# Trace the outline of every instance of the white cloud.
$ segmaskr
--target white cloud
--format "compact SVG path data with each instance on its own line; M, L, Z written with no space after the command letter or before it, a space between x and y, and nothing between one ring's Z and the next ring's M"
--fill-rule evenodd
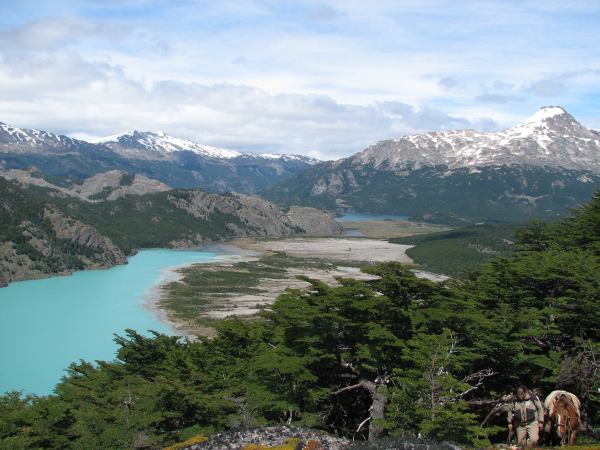
M447 90L452 91L464 86L464 83L456 78L456 77L451 76L447 76L440 79L437 84Z
M573 116L596 117L600 61L594 43L598 28L591 18L600 11L598 2L577 2L557 9L545 3L490 1L475 9L472 2L406 1L363 2L350 0L287 2L250 0L242 2L158 2L154 0L97 2L89 0L45 2L24 0L14 9L0 3L0 121L23 127L35 127L78 136L104 136L134 129L165 132L208 144L258 152L273 151L308 154L324 158L347 156L379 140L415 133L456 128L497 129L514 125L554 98L565 106L574 105Z
M98 38L115 42L123 39L132 32L132 27L110 20L103 20L91 21L68 14L50 18L44 17L33 20L7 31L0 32L0 47L4 52L11 51L54 51L87 38Z
M476 101L481 103L488 104L506 104L516 102L524 102L524 98L510 95L496 94L481 94L475 98Z
M318 4L310 11L309 18L310 21L320 22L321 21L331 21L343 16L343 14L338 10L328 5L324 4Z
M567 88L562 80L555 78L550 79L546 79L537 81L530 84L525 90L525 92L531 93L541 97L557 97L566 93L567 92Z

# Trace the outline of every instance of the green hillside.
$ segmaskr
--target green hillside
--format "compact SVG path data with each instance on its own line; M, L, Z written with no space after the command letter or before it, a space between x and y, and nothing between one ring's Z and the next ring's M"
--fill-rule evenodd
M517 222L532 218L556 220L560 215L567 215L567 207L574 207L588 199L600 184L600 175L589 172L538 167L483 167L471 172L467 169L449 170L445 167L427 167L399 172L389 171L382 167L375 169L367 165L356 166L351 158L338 163L326 163L318 164L258 193L264 197L280 205L297 204L325 209L388 214L411 215L423 215L429 213L451 213L457 217L475 222Z
M240 219L238 215L222 212L217 208L205 217L197 218L186 210L175 206L169 198L189 199L189 192L184 190L173 190L165 192L123 198L113 201L105 201L97 203L91 203L72 198L52 200L55 204L75 218L93 226L100 233L109 237L125 254L131 254L141 248L171 248L173 242L190 239L194 242L198 233L206 242L223 240L236 234L231 225L250 232L261 232Z
M0 177L0 285L16 279L38 278L37 274L45 276L82 269L97 265L102 266L114 264L114 256L101 249L83 245L74 240L58 238L49 219L43 214L47 204L43 199L25 192L16 185Z
M398 244L415 245L405 253L425 270L456 277L464 276L464 271L470 271L479 270L482 265L501 256L509 257L515 249L513 236L516 230L523 228L529 223L511 223L507 224L487 224L461 228L451 231L434 233L422 235L392 238L390 242Z

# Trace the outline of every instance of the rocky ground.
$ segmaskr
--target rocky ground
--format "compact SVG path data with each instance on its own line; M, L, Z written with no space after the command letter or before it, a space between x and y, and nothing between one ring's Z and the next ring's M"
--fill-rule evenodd
M294 256L337 260L378 262L391 261L396 261L411 265L413 261L404 252L412 246L393 244L381 239L370 239L347 236L349 237L329 238L286 238L274 240L235 240L237 245L259 251L268 251L285 252Z
M461 450L460 446L447 442L439 442L411 437L405 437L385 439L378 439L372 442L358 441L352 441L329 434L322 431L290 426L279 426L275 427L249 428L233 430L222 433L215 434L200 442L194 444L192 439L189 444L185 443L177 448L183 450L266 450L270 449L279 450L381 450L387 449L406 450ZM196 442L205 438L196 439Z

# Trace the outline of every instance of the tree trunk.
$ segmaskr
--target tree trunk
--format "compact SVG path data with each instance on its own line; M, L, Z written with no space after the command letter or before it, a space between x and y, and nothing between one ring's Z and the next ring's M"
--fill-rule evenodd
M385 408L388 398L377 391L375 383L364 380L355 385L343 388L334 393L335 396L343 392L355 389L362 388L368 390L372 399L371 408L368 410L371 412L370 417L363 421L356 432L360 431L365 423L369 421L369 432L368 441L372 441L383 436L383 429L381 426L372 424L374 420L384 418L385 412Z
M371 408L371 421L369 425L369 431L368 442L382 437L383 433L383 428L379 425L373 423L374 420L384 418L386 405L388 400L386 396L377 391L375 384L368 382L364 382L365 388L369 390L373 402Z

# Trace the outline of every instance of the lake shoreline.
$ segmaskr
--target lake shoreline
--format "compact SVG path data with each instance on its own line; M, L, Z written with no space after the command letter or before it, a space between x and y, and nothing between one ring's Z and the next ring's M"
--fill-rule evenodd
M160 321L168 325L172 330L174 334L188 339L192 341L197 340L198 329L191 329L185 321L175 319L171 311L161 306L160 303L164 298L164 294L163 287L167 284L180 281L183 277L179 270L196 265L206 265L222 263L226 263L230 264L257 259L264 254L252 249L237 245L232 241L228 241L221 243L211 243L197 248L189 249L181 249L181 251L193 251L205 253L211 253L216 255L209 260L196 262L189 262L173 266L164 267L160 270L161 278L158 283L148 289L150 291L141 298L142 306L156 315Z
M341 236L287 236L285 237L259 237L237 238L226 243L209 245L209 250L220 255L208 261L189 265L196 265L204 271L229 271L236 272L235 263L245 261L255 261L261 256L267 256L276 253L325 263L328 268L307 267L299 268L287 267L285 277L260 277L260 293L230 294L211 299L209 303L212 307L205 310L203 317L219 320L229 316L250 316L258 312L262 308L272 303L289 288L296 289L305 289L310 287L310 283L297 279L298 275L313 278L332 286L339 285L335 277L350 278L362 280L372 279L373 276L365 274L355 267L347 267L360 263L372 264L388 261L398 261L404 264L414 263L404 252L412 246L388 243L386 239L367 237ZM169 308L160 302L169 298L165 288L168 284L182 279L183 275L177 271L183 267L173 267L169 277L155 287L153 291L155 295L151 307L164 321L172 326L176 334L195 341L197 333L210 337L214 335L214 329L207 326L201 326L188 319L177 319ZM203 252L208 247L202 247Z

